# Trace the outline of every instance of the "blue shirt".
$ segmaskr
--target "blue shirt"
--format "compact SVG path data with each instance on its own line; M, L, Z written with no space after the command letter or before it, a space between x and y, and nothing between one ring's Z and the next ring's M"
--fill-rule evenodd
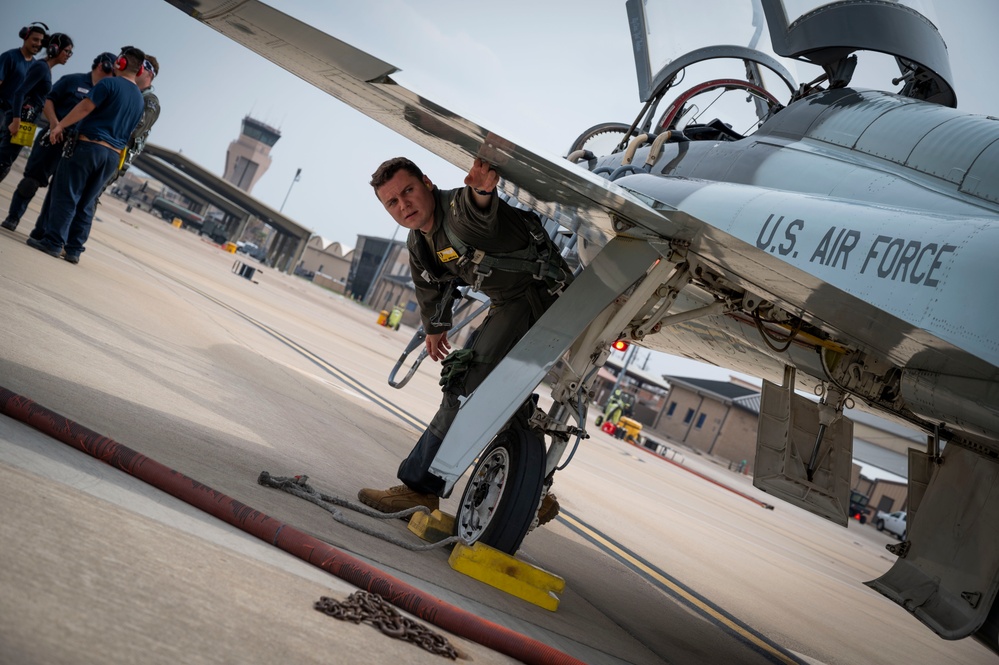
M88 73L70 74L64 76L57 80L46 98L52 101L56 117L62 119L82 100L87 97L93 87L92 74Z
M96 84L87 96L95 103L95 109L79 123L79 134L91 140L103 141L120 150L126 146L131 134L141 119L144 109L144 101L137 85L133 82L121 77L107 77Z
M23 105L27 105L37 112L41 110L41 106L52 87L51 68L44 59L30 61L24 82L16 95L13 108L19 110Z
M0 54L0 102L12 108L23 83L29 67L32 61L24 58L20 48L15 48Z

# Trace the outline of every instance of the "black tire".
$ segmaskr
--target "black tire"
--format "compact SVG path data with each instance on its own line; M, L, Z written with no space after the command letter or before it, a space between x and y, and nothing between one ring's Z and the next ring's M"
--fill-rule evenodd
M479 542L512 555L517 551L536 517L543 485L545 452L543 444L535 434L517 427L510 427L500 433L479 457L462 495L455 521L456 534L470 543Z
M878 519L876 523L876 527L878 531L883 531L884 529L884 524L883 520L879 519Z
M603 418L602 413L601 415L597 415L595 419L595 426L600 427L602 424L604 419Z
M866 516L861 515L859 518L859 522L863 525L864 523L865 525L867 520Z

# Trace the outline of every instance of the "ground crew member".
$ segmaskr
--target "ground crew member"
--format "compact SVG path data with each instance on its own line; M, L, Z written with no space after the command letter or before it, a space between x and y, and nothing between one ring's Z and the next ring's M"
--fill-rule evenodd
M400 465L397 476L405 484L385 490L363 489L357 495L362 502L385 513L420 506L436 510L445 484L428 470L459 409L460 400L472 392L550 306L571 279L571 272L535 215L504 203L495 192L499 175L484 161L477 159L465 179L465 187L441 192L409 159L396 158L383 163L373 175L370 183L380 201L398 224L410 230L407 245L410 256L411 271L426 337L425 346L432 361L444 360L442 371L443 398L440 408L407 458ZM477 332L470 348L452 352L446 333L451 326L451 307L456 287L467 283L491 299L489 314ZM539 512L540 524L556 517L559 506L553 494L547 494Z
M23 84L14 101L14 111L18 121L33 122L42 110L46 99L52 87L52 70L55 66L65 64L73 53L73 40L65 33L54 33L45 39L46 58L31 61ZM13 142L13 132L0 140L0 182L4 179L25 146Z
M386 326L397 331L399 328L403 312L402 308L398 305L393 307L387 319Z
M18 132L20 121L20 104L23 99L23 85L33 58L44 46L48 28L45 24L37 22L19 29L19 37L23 42L21 47L9 50L0 55L0 113L3 117L0 133L5 139Z
M616 425L623 414L626 405L625 400L620 389L617 389L608 400L605 406L602 416L598 416L595 422L596 426L600 426L602 422L606 421L614 423Z
M144 106L143 114L139 124L133 132L126 147L119 169L114 172L106 185L105 189L110 186L129 169L134 160L143 150L151 130L160 115L160 104L157 96L153 91L152 82L159 72L158 60L153 56L146 54L146 63L141 74L136 78L136 82L143 96Z
M114 65L115 76L102 79L69 113L50 129L50 140L56 144L63 140L66 129L79 122L78 139L72 155L63 157L53 179L50 204L42 224L42 238L29 237L26 244L58 258L65 248L65 259L71 263L78 263L92 224L96 200L108 179L119 164L122 150L141 118L144 106L142 97L135 80L144 66L145 54L139 49L129 46L123 48Z
M90 73L70 74L62 77L56 82L44 103L42 113L48 125L37 137L26 164L23 177L12 196L8 214L0 226L14 231L38 189L48 187L67 143L75 143L75 127L67 130L67 135L62 143L54 144L49 141L48 128L54 126L80 102L100 80L112 75L116 55L106 51L95 58ZM37 224L31 236L40 239L42 227ZM46 216L45 206L39 220Z

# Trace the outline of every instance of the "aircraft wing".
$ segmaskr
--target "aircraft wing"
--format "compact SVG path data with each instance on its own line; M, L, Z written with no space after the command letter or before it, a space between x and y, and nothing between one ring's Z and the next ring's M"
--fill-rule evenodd
M887 187L883 172L860 168L868 157L839 144L884 112L882 100L842 102L834 91L783 109L781 123L809 122L790 134L801 138L819 113L829 112L832 138L819 149L785 144L776 129L766 150L781 147L781 180L726 181L735 156L723 151L701 171L674 169L665 179L648 174L627 174L615 184L562 159L533 152L398 85L391 77L397 68L256 0L166 0L193 17L466 171L478 156L498 167L502 190L603 249L464 404L429 469L451 486L559 359L567 362L552 392L559 404L550 432L560 432L573 411L583 426L582 390L610 342L635 321L644 345L743 368L784 370L785 385L764 384L753 484L841 524L845 522L852 460L852 427L824 421L833 407L794 398L794 388L830 383L828 397L853 395L902 419L947 428L948 452L909 453L914 492L909 507L912 531L892 572L870 584L950 640L981 630L994 652L998 610L994 605L999 568L994 527L999 514L995 461L999 428L999 313L986 302L972 302L970 292L994 285L999 277L994 255L999 233L992 204L998 200L987 176L996 158L981 137L995 128L955 115L955 122L975 128L984 174L962 180L979 199L972 204L954 193L947 205L924 211L907 196L880 199L869 190ZM538 512L532 496L519 493L505 502L494 533L483 529L473 535L508 552L516 550ZM784 186L788 176L807 176L812 163L841 173L835 187L793 191ZM921 124L910 119L930 112L913 100L893 98L892 106L913 105L884 141L897 150L903 143L890 138ZM761 300L773 305L784 348L775 348L760 316ZM943 180L966 171L932 161L917 165ZM475 491L459 512L459 524L479 524ZM568 435L546 453L546 473L555 473ZM692 291L684 311L673 312L670 303ZM494 475L473 475L491 497L503 494L485 487ZM525 477L536 470L510 464L504 470ZM841 160L808 161L814 153L841 155ZM669 320L668 333L652 321L653 314ZM959 131L945 138L955 144L970 138ZM910 185L900 176L891 179L904 191ZM709 359L689 351L694 341ZM850 123L835 124L841 108ZM919 189L923 202L936 199ZM544 476L534 475L540 493ZM762 179L762 166L750 172Z
M478 156L498 167L504 191L599 246L615 234L612 216L623 217L642 227L654 226L660 215L622 189L564 160L540 155L461 117L396 83L390 76L399 69L317 29L256 0L235 3L224 0L198 1L166 0L182 11L446 160L466 172Z
M752 237L735 232L736 220L743 226L749 210L764 224L768 212L790 206L815 212L816 218L848 218L858 213L848 201L837 202L777 190L673 177L660 179L649 191L666 190L653 198L632 193L649 188L637 186L626 188L560 158L546 156L527 149L397 84L390 76L399 69L256 0L233 2L226 0L166 0L184 12L466 171L478 156L498 167L503 191L578 234L584 243L603 247L615 235L661 242L675 240L689 244L689 250L750 290L795 311L809 312L828 329L866 348L875 349L898 364L929 372L959 373L975 380L993 381L999 364L999 344L981 342L972 330L957 329L934 318L931 302L905 302L889 289L871 290L869 284L830 270L828 276L814 274L808 253L799 258L773 255L778 243L766 250L753 245ZM862 214L885 228L902 223L932 228L939 220L907 210L889 214L866 206ZM625 185L653 180L653 176L633 175L618 181ZM975 387L961 386L964 393L981 392ZM960 307L961 298L950 298L951 307ZM990 421L996 410L984 405ZM655 337L645 341L655 349ZM975 247L970 237L964 245Z

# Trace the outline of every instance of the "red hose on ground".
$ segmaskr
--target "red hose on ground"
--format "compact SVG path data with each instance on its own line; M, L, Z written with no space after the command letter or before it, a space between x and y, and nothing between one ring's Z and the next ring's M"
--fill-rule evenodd
M398 607L445 630L528 664L582 664L579 660L540 642L453 606L379 570L317 539L225 495L106 437L100 435L22 396L0 386L0 413L29 425L45 434L92 456L291 554L360 588L379 595Z

